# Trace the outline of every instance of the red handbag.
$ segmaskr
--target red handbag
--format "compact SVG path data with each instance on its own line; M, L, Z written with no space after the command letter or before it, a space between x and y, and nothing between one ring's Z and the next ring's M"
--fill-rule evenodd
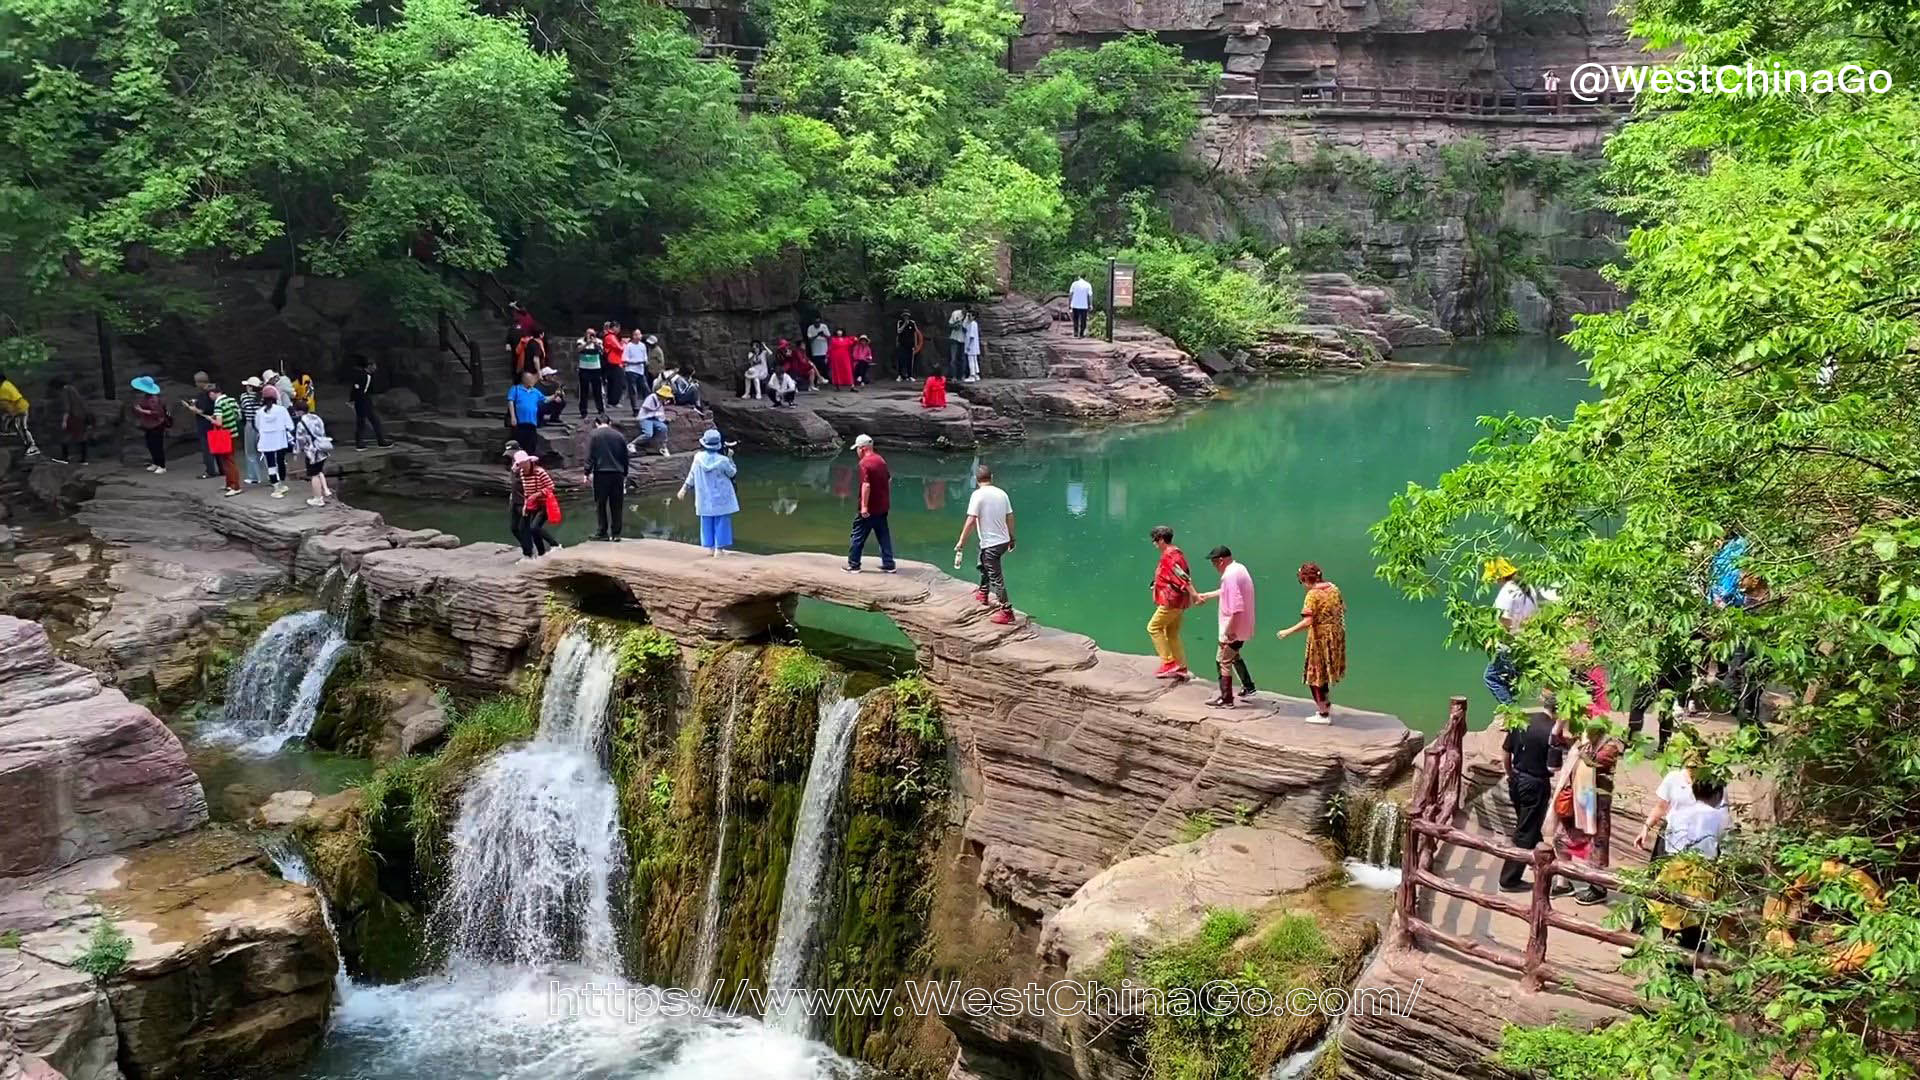
M545 494L548 523L556 525L561 522L562 516L560 504L555 493L550 491Z
M214 455L225 455L233 452L233 443L231 433L224 428L214 427L207 432L207 440L208 452Z

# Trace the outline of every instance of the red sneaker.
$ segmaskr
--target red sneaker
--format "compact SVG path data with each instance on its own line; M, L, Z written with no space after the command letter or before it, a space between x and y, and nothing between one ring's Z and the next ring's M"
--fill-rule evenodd
M1180 667L1174 671L1168 676L1178 682L1189 681L1192 677L1190 670L1184 667Z
M973 594L973 598L976 603L984 605L988 603L988 595L986 591L982 589L976 589Z
M1172 677L1179 669L1173 662L1165 662L1160 665L1154 673L1154 678L1165 678Z
M1002 608L989 617L989 622L1002 625L1009 625L1015 623L1015 617L1010 609Z

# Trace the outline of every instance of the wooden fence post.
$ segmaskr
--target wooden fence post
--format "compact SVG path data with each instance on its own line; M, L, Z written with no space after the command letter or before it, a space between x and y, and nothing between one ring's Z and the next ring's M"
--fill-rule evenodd
M1533 876L1529 920L1529 934L1523 957L1521 988L1531 992L1540 989L1542 984L1541 969L1545 961L1549 928L1548 915L1551 910L1551 891L1554 874L1555 856L1551 846L1533 852Z

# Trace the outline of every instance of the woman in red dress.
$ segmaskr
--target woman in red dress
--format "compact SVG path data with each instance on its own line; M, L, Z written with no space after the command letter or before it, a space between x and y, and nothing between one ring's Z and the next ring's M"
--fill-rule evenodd
M854 372L852 354L853 338L845 333L843 329L836 329L829 340L827 353L829 378L832 385L841 389L851 389L854 384Z

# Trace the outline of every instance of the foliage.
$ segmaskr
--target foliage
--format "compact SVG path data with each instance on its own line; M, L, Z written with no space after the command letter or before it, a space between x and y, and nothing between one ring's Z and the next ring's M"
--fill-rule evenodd
M10 929L4 932L0 932L0 949L16 950L22 947L23 937L22 933L17 929Z
M1265 271L1249 271L1223 262L1217 255L1143 228L1137 231L1133 245L1121 252L1120 258L1138 265L1134 313L1192 352L1241 348L1253 343L1263 331L1297 317L1298 303L1289 283L1267 277Z
M1221 822L1211 813L1197 811L1189 814L1184 818L1176 834L1179 842L1190 842L1200 839L1222 827Z
M537 724L531 703L524 697L501 694L449 712L448 738L434 755L405 757L387 764L361 785L361 804L367 827L366 842L377 847L382 834L397 831L407 836L414 865L430 875L437 874L457 797L471 773L505 745L532 737Z
M773 672L773 688L792 697L811 697L818 694L825 683L827 668L824 661L810 653L800 650L782 652L776 661Z
M1626 311L1582 320L1571 341L1588 354L1593 384L1605 395L1562 419L1490 417L1468 461L1429 486L1409 486L1373 531L1382 576L1412 595L1446 595L1454 642L1473 649L1498 639L1480 570L1498 554L1559 591L1558 616L1533 619L1508 642L1526 685L1557 691L1564 713L1579 708L1569 667L1592 654L1635 682L1650 679L1670 656L1695 664L1745 649L1790 695L1765 729L1750 725L1716 753L1720 765L1764 770L1781 784L1779 822L1754 838L1755 857L1730 861L1728 891L1744 898L1811 892L1808 916L1784 927L1802 946L1744 931L1718 943L1735 970L1700 980L1649 972L1655 1011L1593 1034L1515 1035L1512 1059L1545 1074L1771 1076L1788 1060L1815 1076L1907 1076L1920 997L1920 527L1920 370L1911 353L1920 296L1912 269L1920 191L1920 102L1914 93L1920 4L1831 0L1644 0L1634 6L1637 33L1656 47L1683 45L1685 66L1731 62L1815 69L1853 59L1894 72L1894 92L1857 98L1704 96L1662 102L1613 137L1607 150L1616 208L1643 220L1615 277L1634 298ZM1751 605L1718 607L1704 601L1701 587L1723 538L1744 536Z
M95 926L88 940L87 948L72 960L71 966L98 979L106 979L118 974L124 969L131 954L132 941L111 919L103 916Z
M678 643L669 635L655 627L647 626L630 630L620 636L617 643L617 677L624 678L639 676L658 676L679 663L681 652Z
M938 707L933 688L924 678L914 675L895 680L889 688L897 709L895 723L924 746L942 746L944 737Z

